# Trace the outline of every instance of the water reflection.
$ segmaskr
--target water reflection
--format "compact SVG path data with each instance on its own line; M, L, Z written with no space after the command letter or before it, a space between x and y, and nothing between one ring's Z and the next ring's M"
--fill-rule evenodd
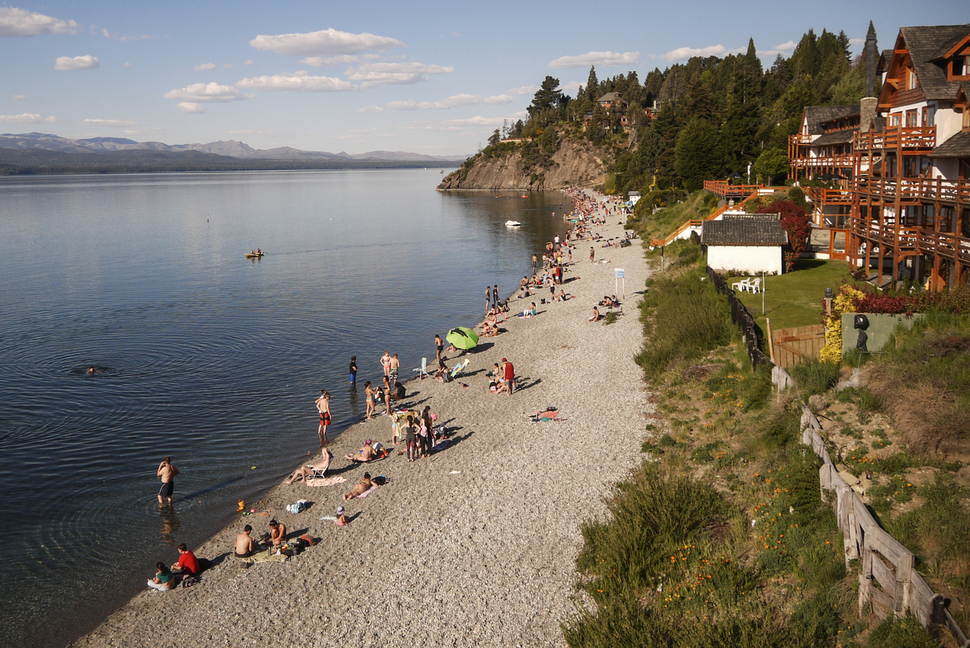
M168 506L159 509L161 521L161 534L162 540L166 545L175 546L175 539L181 526L181 523L175 512L174 507Z

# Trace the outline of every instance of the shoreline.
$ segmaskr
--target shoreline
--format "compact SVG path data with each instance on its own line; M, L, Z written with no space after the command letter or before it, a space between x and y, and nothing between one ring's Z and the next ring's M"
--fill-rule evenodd
M427 404L448 427L454 441L411 465L393 449L391 456L368 467L352 466L345 458L370 437L389 446L391 427L386 415L349 426L328 444L334 455L331 472L348 480L335 486L277 485L262 497L268 516L241 516L193 551L217 564L194 587L163 593L145 590L72 646L168 645L199 646L258 642L378 645L563 645L559 624L573 609L574 558L581 546L580 522L597 515L610 485L639 463L646 413L651 410L639 367L632 361L643 340L636 302L649 272L640 246L600 248L600 244L580 240L562 288L576 297L564 303L539 304L539 315L530 319L510 318L499 337L482 339L465 373L449 385L418 378L409 379L406 403L419 410ZM270 515L285 523L291 536L309 533L321 542L286 562L257 564L247 569L226 555L244 524L252 523L255 537L265 532ZM622 266L629 281L622 314L613 325L586 321L594 303L616 291L612 270ZM513 362L522 387L512 395L487 393L485 372L505 356ZM389 481L366 498L344 503L339 496L350 489L366 470ZM592 227L607 239L624 236L617 216L609 216L606 225ZM533 423L528 417L549 406L559 407L561 421ZM320 517L333 515L337 504L345 504L351 524L341 528ZM283 507L301 498L311 501L309 510L291 515ZM521 299L508 298L512 312L525 309L533 298ZM598 263L587 261L583 245L594 245ZM451 367L457 356L445 354Z

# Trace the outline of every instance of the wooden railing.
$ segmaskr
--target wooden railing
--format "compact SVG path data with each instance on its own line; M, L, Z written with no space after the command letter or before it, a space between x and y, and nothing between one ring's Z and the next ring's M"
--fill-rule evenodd
M854 192L850 190L819 188L809 188L808 193L810 198L815 205L850 205L853 200Z
M898 190L901 200L906 201L939 201L970 206L970 180L948 180L941 178L882 178L867 176L860 176L857 183L859 192L890 199L894 199Z
M763 185L732 185L725 181L704 181L704 189L725 198L733 196L746 196L736 205L724 205L713 212L704 220L688 220L665 238L651 240L651 247L664 247L681 236L686 231L691 228L700 227L705 220L712 220L717 218L727 211L734 209L743 209L746 201L758 195L759 190L764 189Z
M851 153L840 154L813 156L804 157L796 156L791 159L791 166L802 169L841 168L852 168L855 163L855 155Z
M885 224L877 221L863 222L859 219L853 223L852 232L856 237L876 241L888 248L896 247L905 256L916 254L927 255L938 255L942 257L957 260L963 263L970 263L970 239L954 233L938 232L923 227L896 227L892 224Z
M936 145L936 126L922 127L909 127L896 126L887 127L882 131L859 132L854 135L853 142L853 151L892 149L900 147L906 149L933 149Z
M651 246L656 247L662 247L667 245L681 236L686 231L691 228L699 227L703 224L704 220L688 220L667 237L662 239L655 239L651 240Z
M703 189L709 191L722 198L726 199L740 197L748 197L756 194L765 187L759 184L750 184L732 185L729 181L715 180L705 180L703 184Z

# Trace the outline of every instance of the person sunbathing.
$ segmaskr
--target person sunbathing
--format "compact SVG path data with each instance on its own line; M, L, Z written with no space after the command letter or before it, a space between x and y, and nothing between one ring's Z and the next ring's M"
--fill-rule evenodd
M283 484L289 485L301 480L305 481L315 473L313 472L323 473L328 469L332 459L332 455L329 450L325 450L320 461L314 464L299 467L287 480L284 480Z
M350 455L344 455L348 460L362 463L371 461L374 457L374 451L371 445L371 440L367 439L364 445L360 450L358 455L354 456Z
M345 501L358 497L365 492L371 489L375 485L371 478L370 473L365 473L362 479L350 492L346 493L342 496Z
M497 331L496 327L491 326L488 322L485 322L483 326L483 337L491 337L495 336Z
M592 314L588 319L588 321L595 322L600 320L601 319L601 315L598 310L599 309L595 306L594 305Z

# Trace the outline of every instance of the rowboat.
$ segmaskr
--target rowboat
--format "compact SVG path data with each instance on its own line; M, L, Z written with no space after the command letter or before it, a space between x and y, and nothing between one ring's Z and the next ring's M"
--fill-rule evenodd
M511 220L507 220L504 224L508 227L518 227L522 225L519 221Z
M258 259L265 255L265 253L247 253L246 252L245 257L249 259Z

